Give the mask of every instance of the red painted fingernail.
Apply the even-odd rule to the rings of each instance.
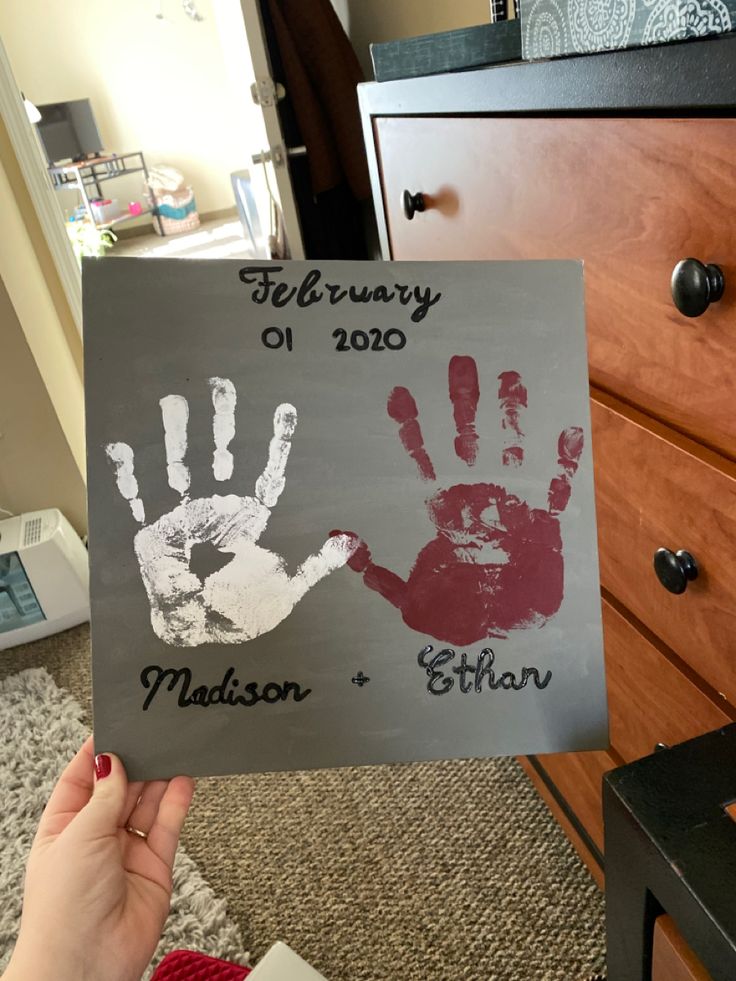
[[[110,756],[106,754],[98,754],[95,758],[94,764],[95,766],[95,773],[98,780],[100,780],[106,777],[110,774],[112,766]]]

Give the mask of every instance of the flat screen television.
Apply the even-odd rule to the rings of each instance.
[[[42,118],[36,125],[49,164],[68,159],[80,160],[100,153],[103,147],[89,98],[37,106]]]

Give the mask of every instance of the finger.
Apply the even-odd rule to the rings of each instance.
[[[124,826],[126,821],[126,815],[129,815],[136,807],[146,785],[142,780],[128,783],[128,788],[126,794],[126,799],[122,814],[121,826]]]
[[[76,832],[87,839],[107,836],[118,832],[125,816],[126,799],[128,788],[127,776],[123,764],[117,756],[109,753],[102,753],[94,757],[94,767],[95,777],[92,795],[88,802],[80,812],[77,820],[74,825]]]
[[[548,494],[548,500],[549,512],[554,515],[564,511],[570,498],[572,478],[577,471],[584,444],[584,437],[583,430],[579,427],[570,427],[561,433],[558,442],[558,463],[561,472],[551,481]]]
[[[133,516],[139,523],[143,524],[145,520],[145,514],[142,502],[138,496],[139,490],[134,471],[134,453],[130,446],[122,442],[106,444],[105,451],[113,465],[118,489],[122,497],[129,503]]]
[[[450,361],[448,370],[449,380],[449,391],[457,433],[454,443],[456,455],[471,467],[475,463],[478,449],[478,436],[474,426],[480,393],[477,366],[473,358],[465,356],[454,356]]]
[[[157,813],[148,835],[148,844],[151,849],[171,870],[179,839],[180,832],[189,809],[194,791],[194,782],[190,777],[177,776],[169,782],[159,804]]]
[[[352,554],[356,550],[358,543],[354,536],[342,534],[332,534],[318,552],[308,557],[297,570],[291,581],[292,589],[299,599],[311,588],[328,575],[347,564]]]
[[[330,537],[335,537],[339,536],[350,540],[350,553],[347,564],[351,569],[357,572],[363,572],[371,560],[371,554],[365,542],[357,535],[351,532],[345,532],[338,530],[334,530],[330,532]]]
[[[126,809],[127,817],[124,821],[124,826],[133,828],[146,834],[149,833],[155,821],[161,801],[168,786],[168,781],[164,780],[147,782],[141,789],[130,810]]]
[[[93,787],[93,739],[91,735],[68,764],[60,776],[43,812],[38,831],[39,836],[58,835],[78,812],[89,802]]]
[[[504,441],[504,446],[502,452],[502,465],[519,467],[523,462],[524,455],[523,444],[524,434],[521,427],[521,410],[527,407],[527,391],[522,383],[520,375],[514,371],[502,372],[498,377],[499,381],[498,397],[502,412],[502,426]]]
[[[230,380],[217,377],[209,378],[214,410],[213,423],[213,432],[215,447],[213,458],[213,471],[215,480],[221,481],[229,479],[232,475],[234,464],[233,456],[228,447],[235,434],[234,412],[237,400],[235,387]]]
[[[365,542],[352,533],[331,532],[335,535],[344,535],[352,540],[353,551],[347,563],[349,567],[355,571],[363,574],[365,584],[371,589],[377,592],[399,609],[404,608],[407,592],[407,583],[389,569],[373,564],[371,553]]]
[[[256,497],[267,507],[272,508],[277,502],[285,486],[285,470],[291,446],[291,442],[297,423],[297,410],[291,404],[285,403],[277,407],[274,416],[274,435],[269,444],[269,455],[265,469],[256,482],[255,491]]]
[[[167,395],[160,400],[165,441],[168,483],[175,490],[184,498],[188,493],[190,482],[190,473],[188,467],[183,463],[187,448],[187,430],[189,414],[188,403],[184,397],[176,395]]]
[[[403,387],[395,387],[390,394],[387,405],[388,415],[399,424],[399,436],[404,449],[417,465],[421,477],[425,480],[432,480],[436,479],[434,468],[425,448],[424,441],[418,419],[418,411],[415,400],[409,391]]]

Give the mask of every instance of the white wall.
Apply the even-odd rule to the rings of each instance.
[[[149,163],[169,163],[181,169],[194,188],[200,213],[234,207],[229,173],[249,165],[248,133],[242,122],[242,107],[225,68],[211,0],[195,0],[205,20],[197,23],[186,16],[179,0],[162,0],[166,21],[157,21],[158,0],[1,0],[0,5],[0,29],[18,84],[34,104],[90,97],[106,148],[115,151],[143,149]],[[104,193],[127,200],[141,198],[141,181],[131,178],[129,183],[110,183]],[[239,6],[237,0],[215,0],[220,4]]]
[[[490,22],[490,0],[332,0],[334,6],[347,30],[367,78],[372,79],[373,75],[368,44],[445,31]]]
[[[15,375],[14,363],[4,346],[6,330],[11,330],[9,309],[13,309],[53,409],[66,442],[64,452],[70,453],[80,476],[84,474],[85,466],[81,337],[72,318],[57,274],[3,121],[0,120],[0,276],[7,293],[7,302],[0,313],[0,359],[3,371]],[[34,441],[25,444],[30,455],[37,452]],[[11,398],[0,380],[2,399]],[[29,387],[29,398],[33,398],[33,388]]]
[[[80,534],[86,531],[85,486],[53,408],[46,389],[2,280],[0,280],[0,324],[3,329],[0,362],[0,506],[15,513],[57,506],[64,512]]]

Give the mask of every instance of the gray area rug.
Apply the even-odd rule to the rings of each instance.
[[[11,956],[20,923],[24,869],[40,815],[59,775],[89,733],[79,704],[59,688],[44,668],[30,668],[0,681],[0,718],[4,738],[0,744],[0,790],[2,794],[0,823],[0,973]],[[174,866],[172,904],[165,930],[146,978],[165,954],[177,948],[190,948],[245,964],[247,960],[238,928],[227,916],[224,900],[217,898],[190,858],[180,849]]]
[[[284,940],[332,981],[576,981],[604,969],[604,899],[520,767],[511,759],[444,762],[254,775],[198,781],[193,808],[182,835],[186,850],[226,904],[248,947],[258,957],[277,939]],[[59,685],[72,692],[89,712],[89,656],[87,628],[79,629],[0,655],[0,673],[7,675],[29,666],[46,666]]]

